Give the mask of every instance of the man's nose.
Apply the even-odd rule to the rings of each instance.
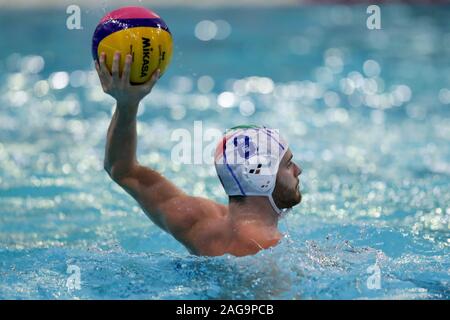
[[[296,164],[295,164],[297,171],[296,177],[297,176],[299,176],[302,172],[303,171],[301,167]]]

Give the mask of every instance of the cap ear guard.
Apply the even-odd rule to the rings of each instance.
[[[246,170],[243,174],[244,178],[245,177],[249,184],[251,184],[254,189],[262,194],[266,194],[267,193],[272,189],[273,185],[273,180],[269,177],[266,175],[257,172],[261,169],[246,169]]]
[[[243,176],[247,181],[259,194],[263,194],[268,195],[273,191],[275,184],[277,171],[274,165],[278,163],[276,159],[269,159],[266,157],[257,156],[247,161],[244,165]]]

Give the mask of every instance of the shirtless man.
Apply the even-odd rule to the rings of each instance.
[[[189,196],[156,171],[139,164],[136,158],[137,139],[136,126],[136,117],[139,103],[150,91],[159,78],[160,74],[159,70],[155,71],[150,80],[142,85],[131,85],[129,80],[132,59],[130,54],[126,56],[124,68],[121,77],[119,73],[120,54],[116,52],[113,58],[111,73],[107,69],[105,62],[106,57],[103,52],[96,63],[96,67],[104,92],[115,98],[117,105],[108,130],[104,166],[110,177],[136,200],[149,218],[159,227],[170,234],[187,248],[189,252],[196,255],[217,256],[227,254],[238,256],[250,255],[278,244],[282,237],[278,227],[278,222],[286,210],[301,202],[301,194],[299,188],[299,176],[303,170],[292,161],[292,153],[284,139],[274,130],[263,127],[243,126],[230,129],[218,144],[215,156],[215,166],[221,182],[230,199],[227,206],[205,198]]]

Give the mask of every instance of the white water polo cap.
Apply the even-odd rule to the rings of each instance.
[[[288,148],[288,144],[281,136],[277,130],[267,128],[258,126],[249,125],[247,126],[237,126],[226,131],[222,139],[217,145],[215,155],[215,166],[217,173],[226,193],[230,196],[267,196],[273,208],[279,215],[283,215],[284,211],[276,206],[273,199],[272,194],[275,187],[277,174],[280,162]]]

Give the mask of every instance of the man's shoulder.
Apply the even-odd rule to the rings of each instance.
[[[168,228],[166,229],[175,236],[185,234],[189,237],[191,235],[193,230],[204,232],[216,227],[214,225],[223,225],[223,222],[227,219],[228,213],[228,207],[207,198],[190,196],[183,196],[174,198],[166,202],[161,209],[166,212],[165,217],[165,223]]]
[[[228,223],[228,206],[221,204],[209,199],[199,197],[195,199],[199,202],[197,202],[198,218],[195,227],[197,231],[207,235],[211,233],[213,234],[217,234],[219,230],[226,230],[226,226]]]
[[[196,223],[185,233],[185,241],[189,244],[189,248],[197,254],[202,255],[221,255],[226,251],[229,238],[229,233],[228,206],[203,198],[196,198],[198,209],[198,215]]]

